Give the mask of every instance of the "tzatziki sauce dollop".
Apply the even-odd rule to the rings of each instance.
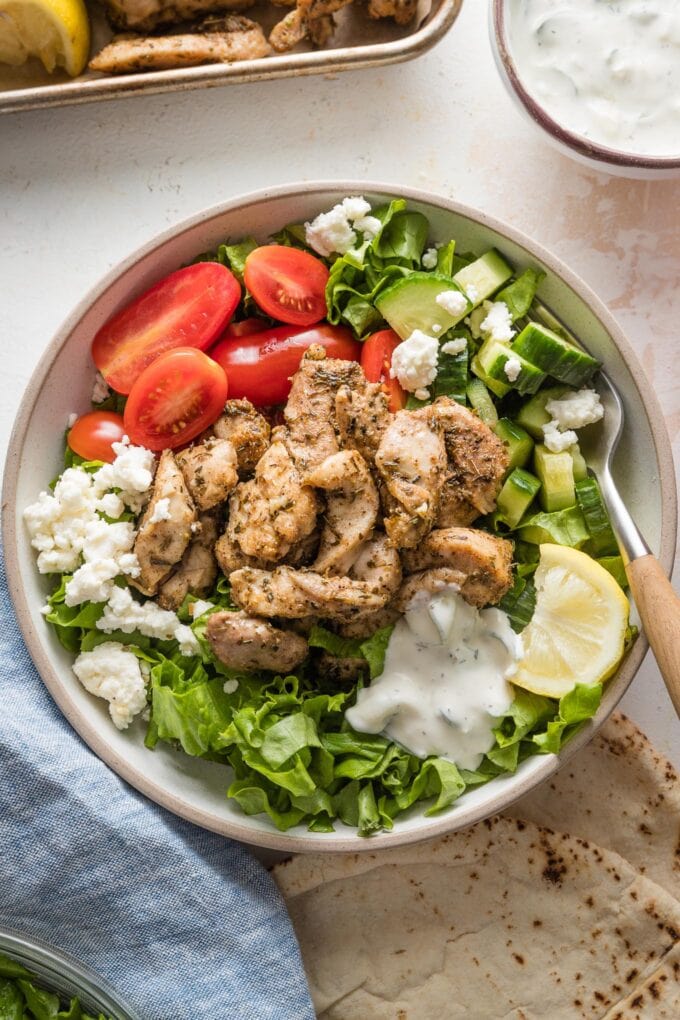
[[[568,130],[608,147],[648,156],[671,156],[680,154],[680,3],[675,0],[509,0],[509,38],[512,57],[523,85],[552,118]]]
[[[383,673],[358,693],[356,705],[347,710],[346,718],[355,731],[381,733],[419,757],[441,756],[466,769],[475,769],[494,744],[493,728],[498,718],[506,713],[514,698],[509,681],[523,652],[521,638],[513,631],[505,614],[496,608],[479,610],[467,604],[454,588],[445,588],[439,592],[418,596],[395,626],[388,645]]]

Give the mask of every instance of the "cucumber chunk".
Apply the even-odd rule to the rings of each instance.
[[[590,537],[589,550],[594,557],[606,556],[619,554],[618,544],[610,523],[609,517],[600,492],[599,486],[595,478],[590,476],[579,481],[574,488],[578,504],[583,514]]]
[[[509,459],[508,472],[518,467],[524,467],[528,462],[534,447],[534,441],[523,428],[508,418],[501,418],[494,427],[494,432],[507,448]]]
[[[437,296],[446,291],[461,289],[452,279],[432,273],[413,272],[397,281],[378,295],[375,301],[377,309],[390,326],[402,340],[408,338],[416,328],[429,335],[442,335],[467,315],[471,307],[470,302],[459,316],[453,316],[436,302]],[[432,330],[436,325],[440,330]]]
[[[550,451],[544,445],[540,444],[535,446],[534,455],[534,469],[540,481],[542,486],[539,498],[541,505],[546,512],[553,512],[575,506],[576,500],[573,472],[573,462],[570,452],[566,450],[558,453]]]
[[[541,487],[541,483],[538,478],[521,468],[515,468],[507,478],[497,498],[497,507],[499,518],[507,524],[509,528],[513,529],[517,526]]]
[[[495,406],[487,388],[480,378],[469,380],[467,387],[467,398],[471,406],[477,413],[480,419],[488,425],[493,426],[498,420],[498,415]]]
[[[556,333],[544,326],[532,321],[527,324],[513,343],[513,350],[554,378],[577,387],[583,385],[599,367],[598,361],[565,340]]]
[[[569,448],[569,452],[572,456],[574,481],[578,482],[588,477],[588,469],[586,461],[581,452],[578,442]]]
[[[522,406],[516,416],[516,422],[537,440],[542,441],[544,437],[542,427],[552,419],[546,410],[547,401],[551,399],[558,399],[573,391],[565,386],[544,388]]]
[[[471,370],[495,396],[501,398],[511,391],[511,387],[509,382],[502,382],[489,376],[484,370],[480,364],[478,356],[476,354],[471,361],[470,366]]]
[[[489,297],[511,278],[513,273],[512,269],[496,250],[492,249],[456,273],[453,279],[466,294],[470,287],[474,288],[472,305],[477,305]]]
[[[523,541],[539,545],[545,543],[557,544],[572,547],[578,549],[588,541],[589,535],[582,512],[578,507],[571,507],[567,509],[549,513],[538,513],[527,519],[516,533],[517,537]]]
[[[477,357],[482,370],[491,378],[508,384],[522,394],[535,393],[545,380],[546,376],[544,372],[522,357],[516,354],[515,350],[497,340],[489,339],[483,343],[478,352]],[[520,372],[514,380],[509,380],[504,367],[512,357],[520,363]]]

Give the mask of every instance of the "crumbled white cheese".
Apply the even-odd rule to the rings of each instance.
[[[584,388],[578,391],[561,398],[548,400],[546,404],[546,409],[557,426],[562,430],[573,429],[578,429],[602,419],[604,412],[599,395],[594,389]]]
[[[411,392],[428,387],[435,379],[437,370],[438,350],[438,343],[436,338],[427,335],[420,330],[415,330],[408,338],[396,347],[392,355],[391,370],[391,376],[397,378],[404,389]]]
[[[147,706],[146,687],[139,661],[134,653],[118,642],[107,642],[97,645],[93,650],[80,653],[73,666],[74,673],[88,692],[109,702],[109,712],[116,727],[121,730],[127,728],[135,716]]]
[[[182,655],[196,655],[199,650],[198,643],[190,627],[181,623],[174,612],[163,609],[151,600],[141,603],[136,601],[128,589],[115,587],[101,616],[95,626],[107,634],[119,629],[127,634],[137,630],[144,635],[162,640],[176,639],[179,643]]]
[[[112,489],[117,489],[122,500],[133,512],[138,513],[143,507],[153,480],[155,457],[152,452],[143,447],[130,445],[128,437],[123,437],[121,442],[112,444],[112,448],[116,456],[113,463],[104,465],[93,477],[96,490],[101,494]]]
[[[346,198],[328,211],[320,214],[311,222],[305,223],[305,237],[307,244],[322,256],[327,257],[334,253],[344,254],[356,244],[357,240],[356,230],[362,232],[365,237],[373,238],[380,231],[381,223],[377,218],[370,215],[371,208],[368,202],[360,196]]]
[[[442,352],[446,354],[453,355],[459,354],[467,348],[467,340],[464,336],[463,337],[455,338],[444,343],[441,348]]]
[[[542,426],[544,437],[544,442],[547,448],[552,452],[558,453],[570,448],[577,442],[577,436],[575,432],[570,430],[564,431],[560,431],[556,422],[552,421]]]
[[[125,509],[124,503],[116,493],[111,492],[106,494],[96,501],[96,509],[110,518],[115,519],[121,516]]]
[[[424,252],[421,260],[423,268],[430,270],[436,268],[438,259],[437,249],[435,247],[431,247]]]
[[[148,521],[149,524],[158,523],[171,519],[170,506],[170,500],[168,496],[157,500],[152,513]]]
[[[421,388],[416,390],[414,394],[415,398],[421,401],[425,401],[429,399],[430,395],[429,389],[425,388]]]
[[[506,361],[504,365],[504,373],[510,382],[515,382],[520,374],[521,372],[521,363],[516,356],[511,356]]]
[[[103,376],[99,371],[96,374],[90,401],[94,404],[99,404],[105,401],[109,396],[111,391]]]
[[[474,304],[477,302],[479,295],[478,289],[473,284],[469,284],[465,290],[467,296],[471,303]]]
[[[516,332],[512,329],[512,319],[508,306],[505,302],[483,302],[486,315],[479,328],[484,335],[494,340],[505,342],[510,341]]]
[[[132,551],[136,534],[132,523],[122,522],[110,524],[98,517],[86,524],[82,548],[83,564],[77,568],[70,581],[66,583],[65,602],[69,607],[86,602],[106,602],[114,591],[114,579],[121,574],[137,576],[141,570],[136,556]]]
[[[195,620],[211,609],[215,608],[213,603],[210,600],[196,599],[197,600],[189,605],[189,611],[193,619]]]
[[[465,295],[459,290],[452,289],[444,291],[437,295],[435,299],[436,303],[453,317],[460,318],[468,307],[468,301]]]
[[[235,693],[239,686],[239,681],[235,679],[230,679],[225,681],[223,685],[223,689],[226,694],[230,694]]]

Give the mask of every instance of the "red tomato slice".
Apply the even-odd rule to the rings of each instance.
[[[325,288],[330,274],[324,263],[307,252],[283,245],[265,245],[255,249],[247,256],[244,271],[245,284],[258,306],[269,316],[282,322],[297,325],[311,325],[320,321],[326,314]]]
[[[266,323],[262,319],[255,317],[250,317],[236,322],[230,322],[223,333],[221,339],[240,337],[249,335],[260,332],[266,327]]]
[[[177,348],[162,355],[143,371],[133,386],[124,410],[124,428],[132,442],[156,451],[183,446],[215,421],[222,411],[227,397],[228,383],[224,370],[205,354],[194,348]]]
[[[228,375],[231,398],[248,398],[254,405],[262,407],[282,403],[287,399],[291,387],[290,378],[298,369],[305,350],[312,344],[322,344],[330,357],[346,360],[359,360],[361,344],[354,340],[349,329],[322,323],[306,330],[288,326],[273,327],[246,337],[221,340],[210,352],[210,357],[217,361]]]
[[[397,379],[390,377],[390,370],[393,351],[402,341],[392,329],[386,329],[373,334],[364,342],[361,354],[361,364],[368,382],[380,382],[389,398],[388,406],[390,411],[395,412],[403,408],[406,403],[406,394]]]
[[[210,346],[220,334],[233,314],[241,298],[241,287],[229,269],[219,263],[205,262],[183,268],[162,279],[111,318],[96,334],[92,347],[93,360],[109,385],[120,393],[129,394],[140,373],[160,355],[169,350],[182,346],[203,350]]]
[[[116,458],[111,446],[115,442],[120,442],[125,434],[124,421],[122,416],[114,412],[104,411],[93,411],[78,418],[68,433],[67,442],[72,451],[87,460],[99,460],[111,463]]]

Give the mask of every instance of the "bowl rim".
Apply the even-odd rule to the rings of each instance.
[[[134,788],[173,813],[197,825],[248,844],[286,852],[349,852],[373,851],[418,842],[464,828],[504,810],[563,766],[590,740],[614,710],[636,674],[649,646],[642,631],[608,686],[598,712],[558,755],[544,755],[530,775],[516,775],[510,789],[499,788],[490,805],[460,805],[428,823],[426,831],[396,828],[369,840],[353,832],[329,840],[322,834],[289,835],[272,828],[252,829],[245,821],[216,815],[157,784],[149,774],[137,771],[105,741],[96,726],[83,717],[60,680],[41,637],[33,623],[19,568],[19,547],[24,535],[15,512],[18,480],[26,431],[55,358],[84,315],[124,273],[163,245],[189,231],[227,213],[281,198],[358,194],[402,197],[409,201],[428,204],[469,219],[502,235],[534,256],[574,292],[602,324],[626,364],[635,366],[639,364],[620,327],[599,297],[579,277],[548,250],[520,230],[470,206],[433,193],[395,183],[360,180],[319,180],[259,189],[209,207],[160,232],[128,255],[87,292],[48,344],[33,373],[20,404],[9,442],[2,498],[2,512],[8,584],[20,628],[30,654],[45,685],[67,720],[94,753]],[[672,568],[677,524],[677,495],[670,441],[660,406],[642,368],[632,376],[648,419],[657,460],[661,502],[661,527],[659,559],[668,576]]]
[[[588,159],[611,166],[639,170],[655,170],[659,171],[680,170],[680,155],[654,156],[635,153],[629,150],[613,148],[593,141],[563,126],[555,120],[524,86],[511,52],[506,23],[508,0],[490,0],[490,26],[495,58],[504,82],[514,93],[528,115],[538,126],[558,142]]]

